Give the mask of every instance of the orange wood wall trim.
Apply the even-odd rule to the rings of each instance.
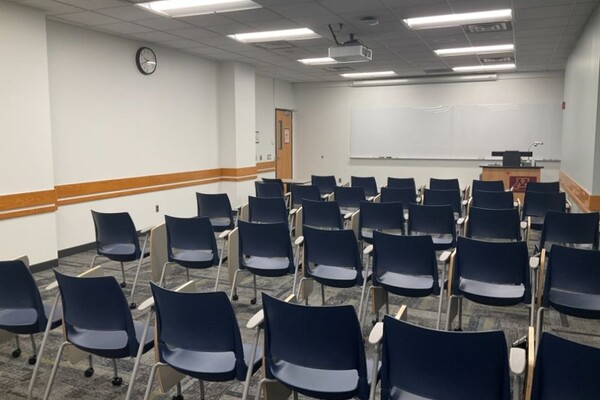
[[[54,190],[48,190],[4,195],[0,195],[0,220],[57,211],[57,207],[86,202],[106,199],[202,185],[221,182],[239,182],[257,179],[257,166],[238,168],[221,168],[184,172],[116,179],[60,185],[55,186]]]
[[[268,161],[264,162],[259,162],[256,164],[256,168],[258,173],[263,173],[275,171],[276,167],[276,162],[274,161]]]
[[[4,195],[0,195],[0,212],[4,211],[21,209],[33,207],[37,207],[50,205],[54,205],[56,201],[55,189],[38,191]]]
[[[574,180],[567,174],[562,169],[559,173],[559,178],[561,185],[570,198],[578,207],[583,212],[596,211],[600,211],[600,195],[591,195],[587,190]]]
[[[53,212],[57,210],[57,205],[52,205],[50,206],[46,206],[27,209],[20,210],[16,211],[2,212],[0,214],[0,220],[10,219],[27,216]]]

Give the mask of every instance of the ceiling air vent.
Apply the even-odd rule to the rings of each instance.
[[[509,63],[513,63],[515,62],[514,57],[510,56],[492,57],[480,56],[479,59],[483,64],[498,64]]]
[[[325,67],[324,69],[331,72],[346,72],[353,71],[354,69],[350,67],[346,66],[333,66],[331,67]]]
[[[465,28],[468,33],[482,33],[497,32],[508,31],[512,30],[511,22],[507,21],[503,22],[497,22],[487,23],[473,24],[465,25]]]
[[[288,42],[284,41],[272,41],[270,42],[266,42],[254,43],[254,46],[267,50],[276,50],[293,48],[296,47],[292,44]]]
[[[443,68],[441,69],[427,69],[423,70],[424,73],[429,74],[449,74],[453,72],[453,70],[449,68]]]

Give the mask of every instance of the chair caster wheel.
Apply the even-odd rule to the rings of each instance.
[[[177,396],[173,396],[172,399],[173,400],[182,400],[185,398],[181,395],[175,395]]]
[[[376,319],[372,319],[372,322],[371,320],[372,325],[374,325],[378,323],[379,322],[377,318]]]
[[[256,298],[252,298],[254,299],[251,299],[250,303],[253,305],[255,305],[257,301]]]
[[[464,331],[461,329],[463,328],[456,328],[454,329],[453,330],[453,331],[460,332]]]
[[[121,282],[120,285],[121,288],[125,288],[127,285],[127,283],[125,282]]]
[[[137,308],[137,304],[133,302],[131,304],[130,302],[129,308],[132,309],[132,310]]]
[[[12,357],[14,358],[18,358],[21,354],[21,350],[22,349],[19,348],[15,349],[12,353]]]
[[[235,301],[239,300],[238,299],[238,295],[236,294],[232,296],[232,300]]]
[[[122,378],[120,377],[114,377],[111,382],[113,386],[121,386],[123,382]]]
[[[36,355],[35,355],[28,357],[28,361],[29,365],[35,365],[37,360],[37,359]]]
[[[84,371],[84,376],[89,378],[89,377],[93,376],[94,372],[94,369],[93,368],[89,368]]]

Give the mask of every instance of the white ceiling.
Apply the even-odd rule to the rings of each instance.
[[[341,80],[338,73],[326,70],[324,66],[304,66],[297,59],[327,56],[327,49],[334,43],[327,24],[344,23],[344,28],[338,39],[348,40],[348,34],[353,33],[373,50],[373,61],[366,63],[345,64],[357,72],[381,70],[393,70],[401,76],[417,76],[426,74],[425,70],[447,69],[454,66],[479,64],[479,60],[474,56],[439,58],[433,53],[432,49],[515,42],[517,71],[540,71],[564,69],[567,58],[585,24],[600,0],[253,0],[264,8],[252,10],[171,19],[148,12],[132,5],[143,0],[10,0],[20,4],[46,10],[50,19],[77,25],[150,44],[157,44],[213,60],[244,62],[255,66],[258,73],[296,82]],[[467,34],[462,27],[411,31],[400,21],[405,18],[459,12],[479,11],[503,8],[513,8],[513,30],[508,32]],[[320,34],[323,38],[291,42],[295,47],[268,51],[249,44],[242,44],[225,36],[229,34],[300,27],[308,27]],[[366,16],[375,17],[381,22],[375,26],[360,24],[359,19]]]

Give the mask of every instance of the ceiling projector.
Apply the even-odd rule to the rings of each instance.
[[[372,60],[372,50],[363,45],[360,41],[354,39],[353,41],[333,46],[328,49],[328,56],[339,63],[366,62]]]
[[[333,27],[330,23],[329,28],[336,44],[328,49],[328,56],[339,63],[343,63],[366,62],[372,60],[372,50],[363,45],[363,43],[359,40],[354,38],[354,34],[351,33],[348,41],[340,43],[333,29]],[[338,24],[339,31],[341,31],[343,24]]]

